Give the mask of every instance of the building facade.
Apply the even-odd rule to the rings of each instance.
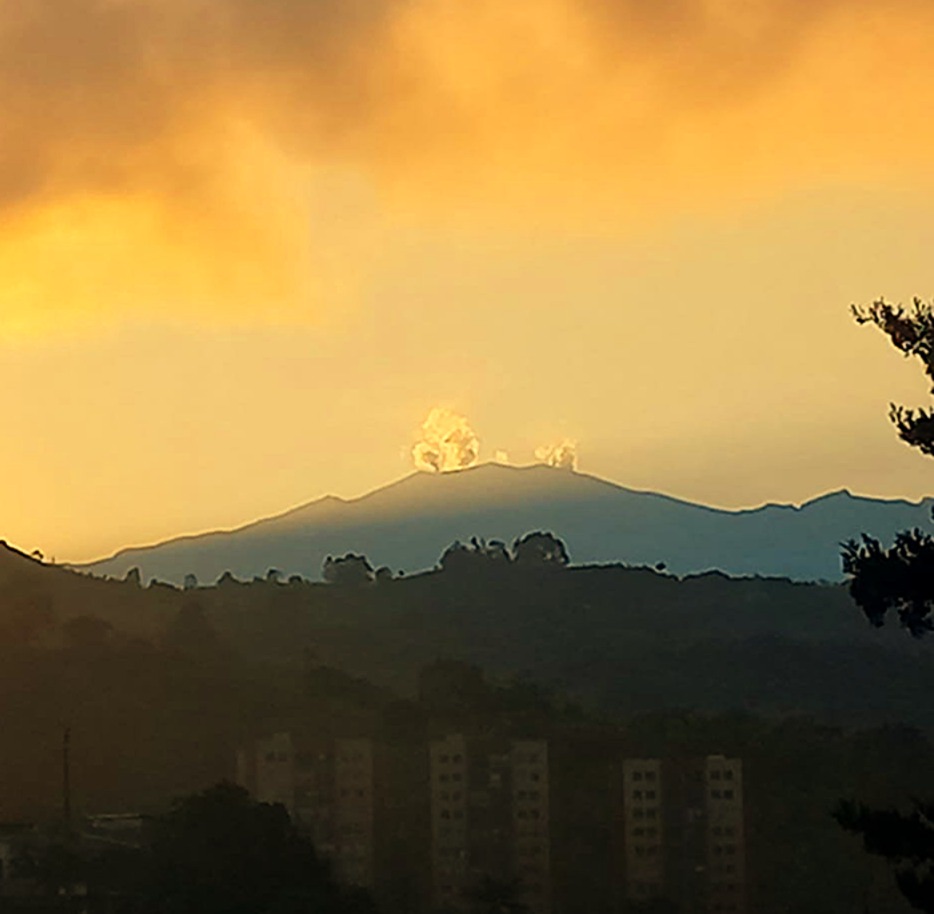
[[[713,755],[697,759],[625,759],[621,772],[620,807],[617,812],[621,833],[622,860],[620,868],[621,894],[627,904],[635,905],[655,899],[668,899],[686,914],[745,914],[746,882],[742,762],[738,759]]]
[[[431,898],[433,908],[461,910],[483,893],[504,892],[536,914],[548,914],[551,907],[548,747],[545,741],[527,740],[470,739],[458,733],[429,743]]]
[[[330,861],[339,880],[349,885],[372,888],[374,884],[376,779],[373,741],[366,739],[303,739],[281,731],[258,741],[238,754],[238,779],[260,802],[282,803],[294,820],[307,830],[318,852]]]

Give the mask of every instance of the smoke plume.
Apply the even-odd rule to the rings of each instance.
[[[422,438],[413,446],[412,455],[417,470],[432,472],[445,472],[463,469],[475,465],[479,456],[479,440],[465,417],[446,408],[436,407],[431,410],[421,428]]]
[[[552,467],[561,469],[576,470],[578,465],[577,441],[566,438],[558,442],[536,448],[535,456],[538,461]]]

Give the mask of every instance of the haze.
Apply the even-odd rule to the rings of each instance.
[[[885,420],[888,402],[927,403],[923,375],[847,314],[850,302],[929,296],[930,225],[934,10],[924,2],[747,0],[473,2],[389,0],[30,0],[0,7],[0,388],[5,446],[0,454],[4,535],[18,546],[77,562],[125,545],[241,523],[330,492],[354,496],[409,472],[421,425],[436,406],[468,417],[483,458],[525,463],[574,440],[583,469],[625,484],[727,507],[806,499],[829,489],[916,498],[931,491],[926,461],[898,442]]]

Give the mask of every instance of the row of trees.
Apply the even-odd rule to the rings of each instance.
[[[468,543],[455,542],[446,549],[440,558],[438,567],[442,572],[454,574],[484,572],[500,568],[513,567],[530,571],[543,571],[563,568],[569,564],[569,556],[564,543],[550,532],[534,531],[516,539],[510,548],[504,542],[473,537]],[[348,585],[362,585],[392,580],[393,574],[386,566],[375,570],[365,555],[350,553],[337,558],[329,556],[324,560],[322,572],[324,581],[331,584]]]

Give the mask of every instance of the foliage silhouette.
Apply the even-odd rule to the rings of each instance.
[[[325,582],[329,584],[344,585],[362,585],[372,583],[375,579],[374,569],[366,557],[352,553],[349,553],[336,559],[328,555],[324,562],[322,574]]]
[[[899,533],[892,548],[886,548],[876,539],[863,533],[861,540],[851,539],[842,545],[843,570],[849,579],[850,594],[873,625],[882,627],[889,609],[896,612],[902,625],[915,637],[920,637],[933,628],[930,616],[934,601],[934,538],[916,529]],[[934,381],[934,313],[931,306],[916,297],[909,309],[879,299],[866,308],[851,307],[858,324],[872,323],[885,333],[895,347],[905,355],[919,358],[929,379]],[[930,456],[934,456],[934,410],[916,409],[891,404],[890,417],[903,441]]]
[[[839,804],[834,813],[834,817],[842,827],[851,832],[861,835],[866,850],[885,859],[894,868],[896,880],[900,890],[913,907],[925,912],[934,912],[934,804],[915,800],[912,811],[906,813],[893,809],[875,809],[850,801],[844,801]]]
[[[254,802],[244,788],[228,783],[224,783],[177,801],[170,812],[155,822],[145,868],[142,893],[155,910],[180,914],[264,914],[284,914],[312,910],[326,914],[348,910],[343,894],[331,878],[327,867],[317,856],[309,840],[294,827],[282,806]]]
[[[514,561],[521,567],[534,568],[554,568],[563,567],[569,564],[569,557],[564,543],[550,532],[537,531],[528,534],[516,540],[513,546]]]
[[[934,538],[918,529],[900,532],[890,549],[864,533],[859,541],[854,539],[842,544],[843,570],[849,578],[849,592],[873,626],[882,627],[890,610],[895,612],[902,626],[917,639],[934,629],[931,614],[934,607]],[[894,868],[897,883],[904,897],[919,910],[934,913],[934,803],[916,801],[908,814],[892,809],[873,809],[849,800],[840,803],[834,814],[840,826],[861,836],[866,850],[887,860]],[[934,381],[934,313],[931,306],[916,297],[909,309],[879,299],[867,308],[852,307],[856,322],[875,324],[903,354],[921,359],[927,379]],[[892,403],[889,416],[902,440],[929,456],[934,456],[934,409],[911,409]]]
[[[511,563],[511,557],[505,544],[498,540],[486,541],[482,538],[472,537],[470,543],[466,545],[457,540],[445,550],[439,561],[439,568],[446,573],[459,574],[484,573],[496,568],[505,568]]]
[[[168,813],[151,821],[141,844],[90,850],[81,840],[58,841],[25,850],[20,861],[20,874],[33,878],[47,894],[120,898],[119,910],[139,914],[301,914],[374,914],[375,909],[366,893],[343,888],[335,882],[326,863],[318,857],[310,840],[294,826],[283,806],[255,802],[244,788],[226,782],[177,800]]]

